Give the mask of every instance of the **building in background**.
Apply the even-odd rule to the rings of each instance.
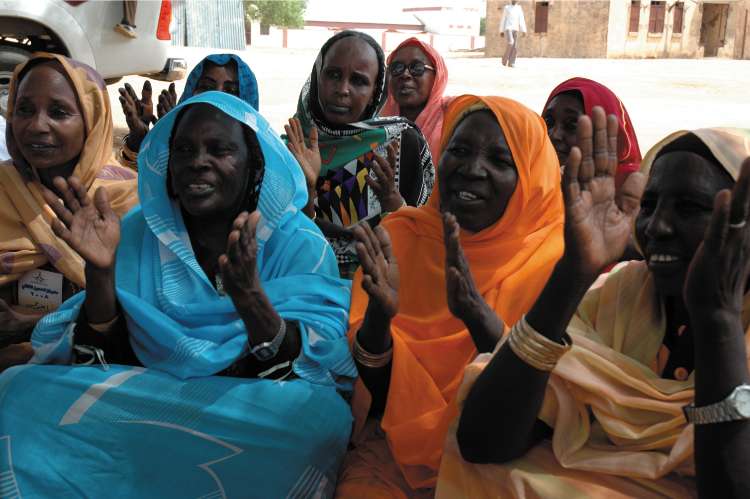
[[[750,58],[750,18],[750,0],[705,1],[701,0],[667,1],[641,0],[560,0],[537,1],[521,0],[528,26],[528,35],[520,40],[519,53],[520,57],[679,58],[718,57],[744,59]],[[509,0],[486,0],[486,56],[501,57],[505,45],[499,31],[502,10]]]
[[[339,2],[332,0],[308,0],[304,18],[304,29],[298,30],[272,27],[263,33],[255,22],[252,28],[251,38],[253,47],[318,48],[333,34],[344,29],[354,29],[368,33],[380,43],[387,52],[409,36],[417,36],[440,50],[469,50],[484,47],[484,40],[480,35],[480,21],[486,9],[484,0],[392,0]]]

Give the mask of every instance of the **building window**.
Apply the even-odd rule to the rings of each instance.
[[[546,33],[548,29],[548,21],[549,1],[541,1],[535,3],[535,33]]]
[[[649,24],[649,34],[661,34],[664,30],[665,8],[665,1],[651,1],[650,5]]]
[[[673,21],[673,34],[682,34],[683,30],[684,6],[684,2],[677,2],[674,4]]]
[[[640,13],[640,0],[635,0],[631,2],[630,10],[629,29],[630,33],[639,33]]]

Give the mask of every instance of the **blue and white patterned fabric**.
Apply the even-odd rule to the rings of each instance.
[[[6,485],[26,497],[285,497],[330,496],[334,491],[337,469],[345,451],[352,422],[351,411],[339,392],[349,390],[356,372],[346,339],[350,290],[348,281],[339,278],[335,256],[316,226],[300,210],[306,204],[307,189],[299,166],[265,120],[249,105],[228,93],[205,92],[185,102],[158,122],[143,144],[139,158],[139,195],[142,204],[125,218],[116,262],[116,292],[129,329],[131,346],[145,368],[121,366],[102,368],[53,365],[30,365],[12,368],[0,376],[0,494],[3,498]],[[212,105],[255,131],[266,162],[258,205],[261,216],[257,231],[259,272],[262,285],[276,311],[285,319],[299,322],[303,350],[292,366],[299,379],[279,381],[212,376],[248,353],[246,329],[229,298],[218,294],[195,259],[178,204],[166,194],[169,137],[181,108],[200,103]],[[36,364],[70,364],[75,320],[86,296],[82,291],[40,322],[32,337]],[[9,470],[2,468],[6,450]]]
[[[253,72],[250,68],[239,56],[232,54],[211,54],[206,57],[196,66],[193,69],[188,76],[185,87],[178,103],[182,103],[186,100],[194,96],[196,86],[203,72],[204,66],[206,61],[210,61],[216,65],[223,66],[227,64],[231,60],[235,61],[237,68],[240,92],[239,97],[257,110],[259,110],[259,94],[257,81]]]

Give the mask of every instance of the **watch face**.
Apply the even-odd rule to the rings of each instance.
[[[274,356],[273,350],[269,347],[261,347],[253,352],[257,359],[264,361],[268,360]],[[750,410],[750,405],[748,407]],[[750,398],[749,401],[750,403]]]
[[[738,387],[735,393],[734,399],[734,403],[735,407],[741,416],[745,418],[750,418],[750,386],[746,385]]]

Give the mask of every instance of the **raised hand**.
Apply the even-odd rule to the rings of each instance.
[[[354,236],[357,242],[355,246],[361,265],[363,273],[362,286],[370,299],[370,304],[376,306],[379,312],[383,313],[390,319],[397,314],[399,305],[398,301],[399,277],[398,263],[392,252],[391,242],[387,231],[382,227],[378,226],[374,230],[366,223],[356,225],[353,230]]]
[[[750,226],[747,222],[750,215],[750,157],[743,162],[740,176],[732,191],[722,190],[715,197],[712,217],[704,239],[695,254],[690,264],[684,288],[684,296],[686,307],[694,313],[709,312],[727,313],[739,319],[742,310],[743,300],[750,274]]]
[[[395,182],[396,146],[392,143],[387,146],[387,160],[378,154],[374,152],[374,159],[370,165],[371,171],[375,173],[376,179],[369,175],[364,178],[366,182],[376,195],[384,211],[391,212],[398,210],[405,202],[398,189]]]
[[[150,124],[155,123],[156,120],[153,113],[152,90],[150,82],[147,79],[143,86],[140,100],[131,85],[126,82],[125,86],[118,89],[120,95],[119,100],[129,129],[128,140],[128,147],[134,151],[137,152],[143,139],[148,132]]]
[[[491,351],[502,334],[504,329],[502,322],[486,302],[477,289],[459,239],[460,229],[456,217],[446,211],[443,215],[444,240],[446,253],[445,270],[447,302],[450,310],[453,315],[463,321],[470,330],[477,346],[480,351]]]
[[[120,220],[110,206],[106,191],[102,187],[98,188],[92,200],[79,180],[75,177],[64,178],[56,177],[53,182],[55,189],[62,195],[62,199],[47,188],[42,187],[43,195],[46,201],[57,216],[52,222],[51,226],[55,234],[62,239],[84,259],[88,265],[100,270],[109,270],[114,267],[115,255],[120,238]]]
[[[310,131],[309,142],[309,146],[307,145],[300,121],[296,118],[289,118],[289,124],[284,126],[286,134],[288,138],[287,145],[289,149],[297,160],[301,167],[305,176],[306,182],[309,190],[315,189],[318,178],[320,174],[322,162],[318,145],[318,133],[317,128],[313,126]]]
[[[263,294],[257,268],[257,247],[256,230],[260,217],[260,212],[255,211],[251,214],[243,212],[234,220],[233,229],[228,236],[226,253],[220,256],[219,263],[222,279],[227,292],[240,309],[240,304],[247,305],[248,300],[252,300],[255,295]]]
[[[617,193],[615,189],[615,174],[618,166],[617,155],[618,123],[614,115],[606,116],[602,108],[594,107],[591,118],[584,115],[578,119],[577,140],[578,146],[572,148],[565,166],[563,178],[563,191],[566,209],[565,232],[565,247],[566,257],[572,259],[579,271],[586,277],[595,277],[609,264],[615,261],[622,255],[632,230],[633,222],[638,212],[641,197],[646,180],[640,172],[630,174]]]
[[[168,90],[162,90],[158,98],[157,109],[158,117],[160,119],[173,109],[177,104],[177,100],[178,100],[175,88],[175,84],[171,83],[168,88]]]

